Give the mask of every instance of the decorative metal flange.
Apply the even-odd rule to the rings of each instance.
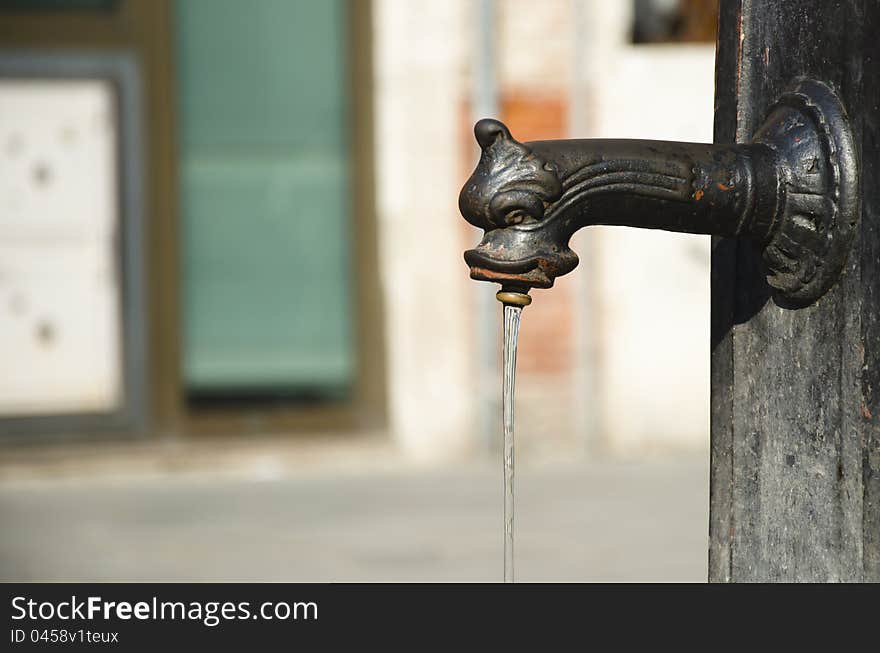
[[[827,292],[836,282],[844,268],[859,218],[859,189],[858,168],[853,138],[845,111],[832,90],[822,83],[808,80],[799,83],[778,100],[753,138],[753,142],[766,144],[776,151],[779,207],[775,217],[777,224],[771,226],[769,239],[764,243],[763,258],[768,270],[767,281],[784,299],[796,306],[810,305]]]

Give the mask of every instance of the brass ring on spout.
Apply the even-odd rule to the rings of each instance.
[[[496,299],[506,305],[511,305],[523,307],[528,306],[533,301],[529,294],[519,292],[500,290],[496,295]]]

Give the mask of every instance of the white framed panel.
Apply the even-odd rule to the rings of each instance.
[[[140,81],[135,59],[126,52],[86,53],[74,52],[0,51],[0,436],[32,437],[105,432],[139,432],[145,425],[147,376],[145,338],[141,159],[145,156],[140,132]]]
[[[4,361],[4,373],[0,374],[0,417],[68,413],[109,412],[118,409],[122,398],[121,306],[119,270],[115,262],[119,215],[119,183],[117,154],[119,131],[114,89],[108,80],[44,80],[0,79],[0,360]]]

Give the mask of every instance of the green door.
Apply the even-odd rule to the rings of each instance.
[[[349,194],[346,59],[346,4],[345,0],[258,0],[179,0],[175,3],[183,289],[184,381],[191,395],[284,393],[334,397],[346,394],[354,378],[350,294]]]

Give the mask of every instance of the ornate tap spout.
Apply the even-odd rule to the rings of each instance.
[[[751,239],[763,252],[768,284],[790,304],[801,306],[815,302],[835,283],[845,264],[859,212],[857,162],[847,116],[832,90],[819,82],[801,81],[772,107],[750,144],[719,145],[640,140],[566,140],[519,143],[501,122],[485,118],[475,125],[475,135],[483,152],[478,165],[460,193],[459,206],[464,219],[486,231],[481,244],[464,254],[474,279],[499,282],[503,288],[526,292],[530,288],[550,288],[556,278],[575,269],[579,259],[568,245],[573,232],[587,225],[616,225]]]

